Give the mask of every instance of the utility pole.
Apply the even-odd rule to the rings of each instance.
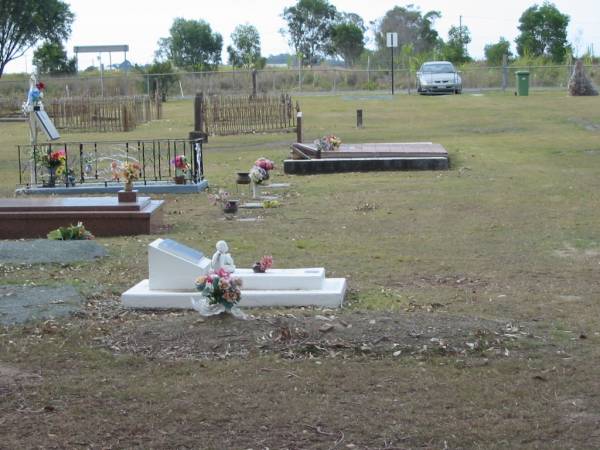
[[[461,52],[463,49],[463,38],[462,21],[462,15],[460,15],[459,18],[459,35],[461,48]]]

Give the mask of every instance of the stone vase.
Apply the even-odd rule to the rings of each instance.
[[[223,207],[223,209],[224,213],[229,214],[233,214],[237,213],[238,209],[238,200],[230,200],[226,201]]]
[[[251,183],[251,180],[248,172],[238,172],[237,174],[236,183],[246,185]]]

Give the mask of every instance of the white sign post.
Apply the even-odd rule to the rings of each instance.
[[[391,87],[391,92],[394,96],[394,48],[398,46],[398,35],[395,31],[386,33],[387,41],[387,47],[391,49],[391,72],[392,76]]]

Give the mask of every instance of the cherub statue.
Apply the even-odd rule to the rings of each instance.
[[[220,269],[222,269],[229,273],[233,273],[235,271],[235,267],[233,259],[230,254],[228,246],[225,241],[222,240],[217,242],[216,247],[216,251],[212,258],[211,265],[211,269],[216,272]]]

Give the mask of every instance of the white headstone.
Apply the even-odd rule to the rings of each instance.
[[[149,278],[150,289],[157,290],[191,290],[195,289],[195,279],[201,275],[205,275],[209,272],[211,264],[210,259],[204,257],[203,253],[170,239],[157,239],[148,246]]]

